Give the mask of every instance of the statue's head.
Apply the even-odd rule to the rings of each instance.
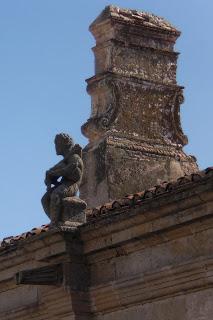
[[[56,154],[59,155],[64,155],[72,149],[74,145],[74,141],[73,140],[69,135],[64,133],[60,133],[55,136],[55,144]]]

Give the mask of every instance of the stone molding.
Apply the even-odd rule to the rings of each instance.
[[[148,272],[142,275],[140,274],[103,285],[91,288],[90,291],[93,301],[93,305],[95,305],[94,312],[107,314],[106,313],[120,310],[121,306],[125,308],[138,305],[139,304],[151,303],[157,300],[162,300],[184,294],[188,294],[191,292],[200,291],[209,288],[213,288],[213,259],[210,258],[205,260],[186,264],[183,264],[176,267],[169,267],[157,272]]]

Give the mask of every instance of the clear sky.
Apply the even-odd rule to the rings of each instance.
[[[93,56],[91,48],[95,43],[87,28],[106,5],[113,4],[126,8],[132,8],[151,12],[166,18],[183,32],[177,43],[176,50],[182,53],[179,58],[178,83],[185,86],[185,102],[181,109],[182,123],[183,128],[189,139],[189,145],[185,148],[186,152],[196,156],[201,169],[213,165],[213,111],[212,107],[213,95],[212,85],[213,63],[213,47],[212,34],[213,4],[212,0],[181,0],[177,1],[165,0],[114,0],[114,3],[104,0],[0,0],[0,131],[1,135],[0,144],[1,155],[0,162],[1,167],[0,180],[0,239],[7,236],[19,234],[49,221],[41,208],[40,199],[45,190],[43,182],[45,170],[58,161],[54,149],[53,140],[56,133],[61,132],[69,132],[77,142],[85,146],[87,142],[80,132],[80,127],[90,115],[90,99],[86,92],[86,85],[84,80],[94,74]]]

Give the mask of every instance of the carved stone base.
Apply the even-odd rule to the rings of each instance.
[[[121,198],[128,194],[137,193],[166,181],[172,181],[186,174],[190,174],[198,170],[196,162],[194,158],[186,155],[183,151],[171,147],[143,144],[132,140],[128,142],[123,139],[115,140],[108,138],[97,146],[86,149],[83,155],[85,166],[85,175],[80,190],[82,199],[86,201],[89,207],[93,207],[98,206],[113,200]]]
[[[87,207],[86,202],[77,197],[68,197],[63,199],[63,206],[62,219],[61,217],[62,224],[69,225],[71,224],[69,223],[85,223],[86,221],[86,216],[84,211],[86,208]]]

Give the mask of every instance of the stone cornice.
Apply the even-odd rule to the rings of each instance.
[[[117,281],[92,287],[90,291],[93,302],[96,308],[97,313],[101,312],[105,313],[115,311],[122,305],[123,308],[132,306],[133,305],[148,303],[159,300],[180,295],[201,290],[213,287],[213,259],[210,258],[205,260],[198,260],[194,262],[187,263],[154,272],[146,272],[141,277],[141,273],[127,278],[123,278]]]
[[[97,85],[99,82],[107,80],[110,81],[111,80],[121,81],[123,80],[124,82],[131,81],[135,84],[137,84],[141,86],[145,89],[160,91],[179,91],[184,89],[184,87],[176,84],[172,84],[162,83],[144,79],[139,76],[128,74],[130,73],[124,74],[122,74],[114,72],[107,71],[107,72],[100,73],[92,77],[87,79],[86,82],[88,83],[88,87],[87,89],[89,93],[93,86]]]
[[[137,11],[138,10],[133,10],[125,9],[110,5],[106,7],[103,11],[90,26],[90,31],[95,34],[95,30],[108,21],[108,20],[126,25],[131,25],[132,27],[137,26],[137,30],[140,26],[141,28],[162,33],[175,35],[177,38],[180,34],[180,31],[179,31],[169,23],[169,22],[162,18],[149,13]]]
[[[164,56],[169,56],[177,58],[177,55],[178,57],[180,53],[179,52],[171,51],[163,49],[147,46],[144,44],[135,44],[131,43],[129,45],[131,49],[138,50],[140,51],[142,49],[145,51],[150,52],[154,52]],[[115,39],[111,39],[103,43],[99,44],[92,48],[93,51],[95,52],[99,50],[109,46],[109,44],[117,45],[117,46],[126,48],[127,46],[126,42],[124,41],[119,40]]]

